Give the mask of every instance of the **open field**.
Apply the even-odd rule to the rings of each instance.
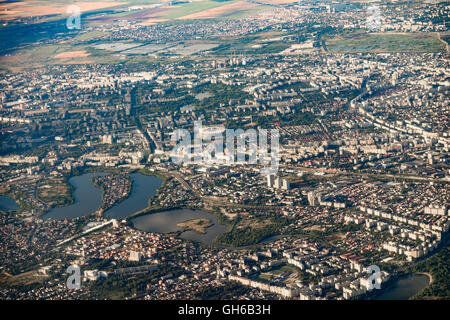
[[[54,57],[67,52],[82,51],[85,47],[76,47],[68,45],[45,45],[28,50],[24,50],[8,55],[0,56],[0,68],[7,68],[9,69],[18,67],[20,69],[25,63],[29,67],[38,67],[42,65],[49,64],[62,61]]]
[[[191,44],[180,44],[172,48],[167,49],[169,52],[184,56],[192,55],[200,52],[209,50],[214,48],[218,46],[218,44],[212,43],[193,43]]]
[[[289,4],[297,2],[302,2],[298,0],[259,0],[258,2],[270,4]]]
[[[51,179],[47,181],[40,184],[37,192],[38,198],[45,202],[51,206],[56,205],[62,205],[69,204],[72,200],[72,190],[70,185],[65,180],[61,179]]]
[[[255,7],[259,7],[259,5],[250,3],[242,0],[219,1],[207,0],[197,0],[189,2],[171,5],[167,2],[156,2],[152,4],[142,4],[138,2],[129,3],[129,5],[138,5],[141,9],[129,11],[124,11],[98,16],[91,16],[86,19],[92,23],[110,23],[119,19],[136,22],[142,25],[148,25],[178,19],[203,19],[218,18],[246,11]]]
[[[161,53],[169,53],[184,56],[192,55],[203,51],[207,51],[212,49],[218,46],[220,44],[215,43],[200,41],[193,41],[195,42],[180,43],[176,42],[163,44],[152,44],[144,45],[140,43],[117,42],[111,43],[103,43],[95,45],[92,48],[99,50],[111,51],[115,52],[119,52],[126,55],[145,55],[158,52]]]
[[[144,55],[160,51],[171,45],[169,44],[148,44],[150,45],[146,45],[133,48],[126,50],[122,52],[123,54],[132,55]]]
[[[208,0],[200,1],[188,3],[184,3],[179,5],[173,6],[162,18],[170,19],[174,19],[194,14],[217,7],[225,6],[223,2],[219,2]]]
[[[204,234],[206,233],[206,228],[210,227],[212,224],[210,220],[205,218],[199,218],[201,219],[196,219],[183,222],[177,224],[177,226],[184,229],[196,231],[196,232]]]
[[[72,4],[76,4],[80,8],[81,12],[84,12],[114,7],[126,4],[128,2],[105,1],[83,2],[60,2],[28,1],[19,1],[15,2],[0,2],[0,19],[5,20],[11,20],[19,18],[32,17],[37,17],[51,15],[67,15],[67,7]]]
[[[12,275],[7,273],[4,273],[0,274],[0,288],[15,286],[22,286],[43,281],[46,277],[47,276],[37,273],[39,272],[34,271],[30,271],[20,274],[16,275]]]
[[[89,41],[97,39],[104,37],[107,33],[99,31],[91,31],[86,33],[80,34],[76,36],[71,40],[74,42],[78,42]]]
[[[145,63],[152,60],[150,56],[132,55],[125,50],[120,55],[116,52],[111,50],[100,50],[96,49],[91,45],[77,45],[67,42],[57,45],[44,45],[30,49],[23,49],[7,55],[0,55],[0,69],[9,70],[13,72],[19,72],[25,69],[40,67],[47,65],[62,64],[82,64],[105,63],[112,64],[123,63],[126,57],[126,61],[131,63],[136,62],[140,62]],[[133,53],[136,54],[144,54],[142,53]]]
[[[330,51],[349,52],[437,52],[445,50],[445,45],[433,34],[417,34],[395,33],[377,33],[375,34],[360,34],[343,38],[338,38],[327,40],[326,45]]]
[[[245,1],[239,1],[237,2],[229,3],[222,6],[210,9],[180,17],[177,19],[210,19],[217,18],[221,17],[225,15],[229,15],[237,12],[247,10],[253,8],[257,6],[257,4],[252,3]]]
[[[155,4],[150,7],[142,7],[142,10],[123,11],[115,13],[110,13],[105,15],[97,16],[92,16],[87,18],[88,21],[96,23],[111,23],[118,20],[118,19],[143,23],[155,20],[166,20],[162,18],[170,13],[176,6],[169,6],[161,4]]]
[[[258,274],[257,281],[270,282],[280,285],[281,284],[288,284],[300,279],[304,280],[303,279],[301,270],[294,266],[289,264],[282,264],[284,265],[277,266],[271,269],[270,271]]]
[[[99,44],[94,46],[95,49],[110,51],[118,52],[141,46],[143,44],[139,43],[135,43],[115,42],[113,43],[107,43]]]
[[[60,53],[54,56],[54,58],[58,59],[62,59],[77,58],[86,57],[90,55],[89,53],[88,53],[84,50],[80,51],[71,51]]]

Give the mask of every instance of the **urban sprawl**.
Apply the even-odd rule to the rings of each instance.
[[[274,299],[333,300],[370,298],[383,290],[374,289],[369,265],[381,269],[377,276],[383,288],[446,248],[450,223],[449,109],[448,2],[379,2],[381,25],[367,25],[368,4],[349,1],[301,1],[288,4],[273,4],[263,13],[232,19],[190,20],[180,23],[161,22],[147,25],[123,19],[83,25],[77,37],[98,32],[104,35],[95,41],[80,40],[90,54],[83,63],[52,63],[16,70],[2,67],[0,71],[0,219],[0,299]],[[194,123],[201,122],[203,138],[224,134],[232,128],[244,142],[248,130],[278,132],[277,170],[264,175],[264,164],[257,161],[225,161],[227,146],[210,161],[174,161],[175,131],[182,129],[194,135]],[[91,212],[79,212],[76,217],[52,218],[51,211],[76,204],[77,187],[71,178],[86,175],[101,194],[101,205]],[[143,209],[126,216],[110,216],[107,212],[133,196],[134,175],[156,177],[162,182]],[[198,218],[182,220],[175,231],[153,232],[137,226],[138,219],[183,209],[205,214]],[[81,269],[81,288],[67,288],[67,268],[73,264]],[[204,236],[220,225],[224,229],[212,240],[198,241],[187,239],[186,235]],[[37,45],[55,45],[72,37],[70,32],[41,41]],[[194,149],[180,151],[206,158],[208,138],[198,155]],[[246,141],[243,160],[250,159],[254,141]],[[145,9],[138,6],[123,9],[135,13]],[[94,60],[111,58],[111,64]],[[9,209],[3,202],[14,202]]]

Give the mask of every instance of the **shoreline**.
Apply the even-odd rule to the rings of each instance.
[[[69,218],[70,219],[85,217],[95,216],[100,214],[104,218],[109,218],[104,213],[121,203],[132,195],[134,186],[134,182],[132,178],[131,179],[131,174],[140,174],[144,176],[153,176],[158,178],[162,180],[160,176],[155,174],[145,174],[135,170],[130,171],[108,170],[103,171],[96,168],[94,168],[98,170],[81,170],[75,174],[70,176],[66,177],[68,183],[71,187],[73,194],[73,202],[62,206],[55,207],[51,207],[46,210],[40,214],[38,218],[44,220],[50,211],[55,208],[62,208],[70,206],[75,204],[79,201],[74,197],[75,192],[75,188],[69,180],[81,176],[85,174],[90,174],[94,175],[88,180],[93,186],[101,191],[101,202],[98,208],[94,211],[77,217]],[[126,175],[129,181],[128,188],[128,193],[126,196],[122,197],[113,205],[107,208],[104,208],[104,196],[105,192],[104,188],[97,184],[94,180],[94,178],[100,175],[106,175],[109,174],[121,174]],[[143,209],[124,218],[126,219],[141,211],[148,209],[149,207]],[[155,195],[151,196],[154,197],[158,193],[162,185],[162,182],[161,185],[156,191]]]
[[[425,275],[427,276],[429,281],[427,285],[423,288],[419,290],[406,299],[407,300],[411,299],[412,298],[430,286],[433,280],[431,274],[424,272],[411,272],[413,273],[404,274],[400,274],[392,278],[387,282],[387,286],[381,288],[380,292],[373,293],[368,295],[364,300],[376,300],[376,298],[394,288],[396,284],[400,281],[405,279],[411,276],[418,275]],[[404,299],[386,299],[389,300],[406,300]]]
[[[413,274],[422,274],[428,276],[429,280],[429,283],[427,287],[426,288],[432,284],[434,280],[433,281],[433,277],[430,273],[426,272],[416,272]]]

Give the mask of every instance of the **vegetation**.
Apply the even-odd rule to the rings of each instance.
[[[73,192],[73,186],[69,183],[63,179],[54,178],[56,179],[48,179],[44,181],[41,181],[38,187],[38,198],[47,204],[51,207],[56,206],[65,206],[74,203]]]
[[[224,244],[236,246],[240,246],[251,245],[256,244],[265,238],[277,234],[282,227],[286,225],[286,220],[281,218],[270,218],[272,219],[267,219],[267,223],[263,224],[264,225],[258,227],[257,223],[253,223],[250,225],[239,225],[239,218],[232,227],[230,231],[222,234],[217,237],[216,242],[220,244]]]
[[[450,246],[447,246],[438,253],[416,265],[412,270],[414,272],[425,272],[430,273],[433,279],[431,285],[412,298],[415,299],[450,299],[450,276],[449,278],[450,270]]]
[[[178,276],[182,273],[182,271],[168,266],[161,266],[156,270],[151,272],[129,276],[119,275],[112,275],[105,279],[100,279],[94,282],[91,286],[91,290],[102,298],[117,299],[121,299],[142,293],[147,291],[147,286],[151,281],[164,276],[170,277],[170,275],[174,276]]]
[[[356,37],[354,34],[352,38],[327,41],[327,47],[332,51],[357,52],[427,52],[438,52],[444,50],[444,44],[435,37],[434,36],[417,34],[412,35],[404,34],[387,34],[374,34]]]
[[[186,230],[191,230],[204,234],[206,233],[206,228],[210,227],[212,224],[210,220],[206,218],[201,218],[199,219],[195,219],[179,223],[176,225]]]
[[[243,286],[233,282],[229,283],[222,287],[205,287],[201,289],[197,294],[196,292],[196,298],[203,300],[218,300],[231,299],[243,295],[247,293],[249,289]]]

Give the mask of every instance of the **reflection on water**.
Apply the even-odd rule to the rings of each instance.
[[[418,293],[424,289],[429,285],[430,280],[428,276],[424,274],[411,274],[404,278],[397,280],[395,284],[384,291],[373,299],[377,300],[406,300]]]
[[[176,210],[172,210],[154,213],[138,217],[131,220],[133,224],[137,229],[149,232],[162,233],[168,233],[183,230],[176,224],[189,220],[203,218],[210,219],[213,225],[206,229],[206,234],[202,234],[194,231],[186,231],[181,234],[181,238],[201,242],[207,244],[211,244],[217,236],[227,231],[227,226],[219,223],[214,214],[199,210],[183,209],[178,209]]]
[[[7,211],[17,210],[19,209],[19,205],[17,204],[13,198],[6,196],[0,196],[0,209]]]
[[[55,208],[48,211],[42,218],[45,219],[69,219],[88,215],[99,209],[102,203],[102,191],[93,184],[91,180],[94,176],[101,175],[105,173],[88,173],[80,176],[73,177],[69,179],[69,183],[74,187],[74,203],[68,206]],[[158,177],[142,175],[143,174],[136,173],[129,175],[133,182],[132,190],[129,197],[103,213],[112,218],[116,218],[120,219],[130,215],[147,207],[148,201],[157,191],[162,181]]]

